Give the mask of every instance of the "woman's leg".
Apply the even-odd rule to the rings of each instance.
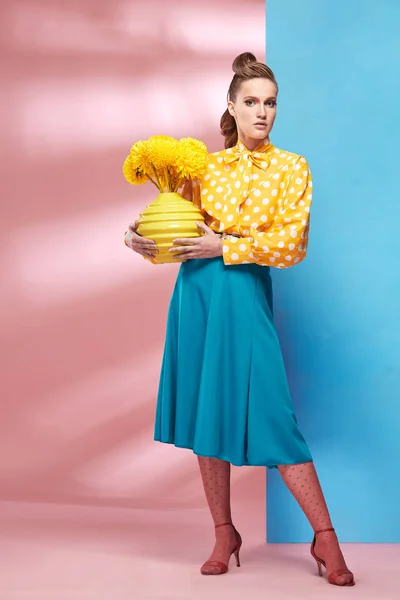
[[[198,457],[199,465],[205,493],[207,501],[211,514],[215,526],[227,523],[232,523],[231,516],[230,493],[230,476],[231,466],[228,462],[213,458]],[[233,548],[237,545],[237,538],[233,527],[228,525],[215,529],[216,540],[214,548],[207,562],[210,561],[216,561],[228,564]],[[218,574],[220,570],[217,566],[208,565],[202,567],[202,571],[212,574]]]
[[[278,467],[284,482],[295,498],[309,521],[314,531],[332,527],[331,519],[313,462],[294,465],[283,465]],[[340,569],[347,568],[344,558],[340,549],[335,532],[327,532],[318,535],[315,548],[316,555],[324,559],[327,565],[327,569],[328,573],[333,572]],[[337,578],[337,583],[342,585],[352,580],[352,575],[342,575]]]

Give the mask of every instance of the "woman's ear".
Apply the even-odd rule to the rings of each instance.
[[[229,114],[235,118],[235,112],[233,102],[229,101],[227,106]]]

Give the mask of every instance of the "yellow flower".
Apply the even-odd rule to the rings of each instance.
[[[176,168],[181,178],[188,179],[196,179],[202,176],[206,167],[208,159],[208,152],[204,143],[192,138],[182,138],[179,143],[179,147],[178,156],[176,162]]]
[[[137,168],[132,160],[131,155],[129,155],[126,159],[123,166],[123,172],[125,177],[129,183],[133,184],[138,185],[146,183],[149,179],[145,172]]]
[[[161,135],[151,137],[146,141],[138,141],[132,147],[123,167],[124,176],[131,184],[142,184],[149,180],[158,188],[160,192],[165,191],[175,192],[186,179],[196,179],[201,177],[204,173],[208,158],[208,153],[205,144],[193,138],[184,138],[179,141],[169,136]]]
[[[137,169],[142,172],[148,173],[151,169],[150,159],[149,154],[149,145],[147,141],[137,141],[132,147],[129,154],[132,163],[132,167]]]
[[[153,136],[148,139],[148,159],[157,171],[170,167],[175,163],[178,152],[178,141],[172,137],[160,135],[161,136]]]

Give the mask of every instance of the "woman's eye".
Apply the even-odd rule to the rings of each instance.
[[[275,107],[276,105],[276,101],[274,100],[269,100],[266,104],[270,107]]]
[[[248,106],[253,106],[254,104],[254,100],[246,100],[245,103]]]

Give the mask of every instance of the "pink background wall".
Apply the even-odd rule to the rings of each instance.
[[[122,2],[117,0],[1,0],[0,29],[2,99],[0,104],[2,208],[0,264],[2,418],[0,426],[0,499],[136,507],[203,507],[204,499],[193,453],[152,442],[153,418],[168,302],[178,267],[150,265],[123,246],[123,233],[130,221],[154,198],[156,190],[151,185],[131,189],[122,176],[121,165],[133,141],[158,133],[202,138],[212,152],[223,146],[218,126],[231,76],[231,62],[238,53],[249,50],[264,60],[265,0],[217,0],[192,3],[186,1],[140,0]],[[264,469],[234,469],[234,499],[264,511]]]

